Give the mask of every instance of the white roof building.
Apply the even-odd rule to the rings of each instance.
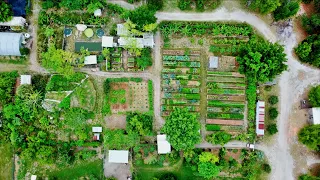
[[[120,37],[118,40],[119,46],[122,47],[127,47],[131,48],[129,47],[143,48],[144,46],[143,42],[143,38],[139,38],[125,37]]]
[[[31,75],[21,75],[20,78],[20,85],[28,84],[29,86],[31,83]]]
[[[166,140],[166,135],[157,135],[157,142],[158,154],[166,154],[171,152],[171,147],[170,143]]]
[[[102,36],[102,47],[113,47],[114,43],[113,42],[113,37],[111,36]]]
[[[129,151],[125,150],[109,150],[109,162],[112,163],[128,163],[129,153]]]
[[[102,131],[102,127],[92,127],[92,132],[99,133],[103,132]]]
[[[320,124],[320,107],[315,107],[313,108],[312,109],[312,124],[317,125],[315,124]]]
[[[26,19],[22,17],[13,17],[10,21],[4,22],[0,22],[0,26],[24,26],[26,22]]]
[[[31,175],[31,180],[36,180],[37,178],[37,176],[35,175]]]
[[[97,56],[95,55],[89,55],[91,56],[86,56],[84,62],[85,65],[90,65],[97,64]]]
[[[117,24],[117,35],[120,36],[128,36],[129,34],[129,30],[123,25],[125,24]]]
[[[143,36],[143,44],[145,47],[149,47],[153,48],[155,44],[154,41],[154,37],[152,33],[144,33]]]
[[[0,56],[2,55],[6,56],[8,55],[17,56],[21,56],[20,50],[21,46],[22,41],[23,43],[24,37],[22,33],[16,33],[0,32]]]
[[[264,127],[265,111],[265,102],[263,101],[259,101],[257,102],[256,111],[256,134],[259,136],[263,136],[264,134]]]
[[[209,68],[218,68],[218,57],[214,56],[210,56],[209,59]]]

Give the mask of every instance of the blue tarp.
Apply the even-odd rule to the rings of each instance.
[[[12,8],[14,16],[25,16],[26,14],[26,10],[25,10],[27,3],[26,5],[26,0],[9,0],[7,1],[12,7]]]

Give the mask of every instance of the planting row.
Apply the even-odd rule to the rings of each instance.
[[[160,108],[162,108],[161,111],[171,111],[175,109],[173,108],[187,108],[188,110],[189,111],[196,112],[200,110],[199,106],[170,106],[164,105]]]
[[[199,68],[200,66],[200,62],[193,61],[191,62],[184,62],[168,61],[163,61],[163,66],[174,67],[194,67]]]
[[[242,85],[245,81],[245,79],[241,77],[236,77],[220,76],[208,76],[207,79],[208,82],[212,82],[227,83],[242,83]]]
[[[248,41],[250,39],[246,38],[244,39],[234,38],[217,38],[213,39],[211,43],[216,44],[226,44],[237,45],[241,45],[239,44],[244,43]]]
[[[220,113],[208,113],[207,116],[207,118],[212,119],[230,119],[241,120],[245,117],[244,116],[241,112],[241,114],[235,113],[230,114]]]
[[[209,49],[210,52],[215,53],[228,54],[233,53],[237,53],[239,49],[239,46],[237,45],[227,45],[221,46],[215,45],[211,45]]]
[[[207,95],[207,99],[210,100],[214,100],[229,101],[245,101],[245,96],[243,95],[232,96],[226,95]]]
[[[199,61],[199,59],[197,58],[190,58],[190,56],[185,56],[187,55],[183,56],[175,56],[163,55],[163,60],[166,61]]]
[[[230,95],[241,95],[245,94],[245,90],[241,89],[223,89],[217,88],[215,89],[208,89],[207,92],[209,94],[218,94],[223,95],[221,94]]]
[[[161,89],[165,92],[172,92],[172,93],[176,92],[181,93],[194,94],[198,94],[200,92],[200,88],[194,88],[182,87],[178,87],[166,86],[168,87],[164,87]]]
[[[188,86],[188,87],[191,86],[199,87],[200,86],[200,82],[198,81],[182,80],[175,80],[165,79],[167,80],[162,80],[162,86]]]
[[[232,102],[226,101],[212,100],[208,100],[207,103],[208,103],[208,107],[223,107],[238,108],[244,108],[245,106],[245,104],[240,102]]]
[[[200,76],[198,75],[184,75],[168,74],[162,74],[162,79],[166,79],[179,80],[196,80],[200,79]]]
[[[168,69],[164,68],[166,69],[162,69],[162,73],[167,73],[182,74],[200,74],[200,69],[198,68],[180,68]]]
[[[167,105],[200,105],[200,101],[198,100],[183,100],[167,99],[162,99],[162,102],[160,103]]]
[[[207,82],[207,87],[211,89],[223,88],[228,89],[245,89],[246,85],[247,84],[241,83],[223,83],[209,82],[208,84]]]
[[[178,93],[180,94],[165,93],[164,94],[164,98],[167,99],[180,99],[195,100],[200,100],[200,94],[182,94]]]

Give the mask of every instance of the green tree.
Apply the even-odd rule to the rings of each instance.
[[[315,86],[317,87],[312,87],[310,91],[308,96],[310,103],[313,107],[320,107],[320,86]]]
[[[136,133],[142,136],[144,136],[148,135],[152,132],[153,124],[153,117],[145,114],[138,113],[134,112],[136,113],[129,113],[127,116],[127,132],[132,133]]]
[[[0,3],[0,22],[6,22],[11,20],[12,18],[13,13],[10,5],[3,1],[1,2]]]
[[[280,0],[246,0],[249,5],[248,7],[253,10],[256,11],[260,12],[262,14],[267,14],[272,12],[276,10],[278,6],[280,6],[281,5]]]
[[[271,120],[273,120],[277,118],[278,114],[278,112],[276,108],[272,107],[269,109],[269,116]]]
[[[74,65],[76,65],[76,61],[78,57],[80,56],[72,52],[65,51],[61,49],[56,49],[55,45],[54,44],[50,44],[47,52],[45,52],[41,53],[42,63],[45,68],[50,69],[67,77],[69,77],[73,75],[74,73]]]
[[[162,9],[164,4],[163,0],[147,0],[147,4],[150,9],[157,11]]]
[[[299,58],[304,61],[308,61],[308,58],[310,54],[312,51],[312,44],[310,44],[307,42],[303,42],[299,44],[297,48],[295,48],[295,51]]]
[[[215,177],[219,174],[220,170],[219,166],[215,165],[214,163],[206,162],[205,163],[201,163],[198,165],[198,169],[199,175],[205,178],[209,179]]]
[[[278,103],[278,97],[273,95],[274,96],[270,96],[268,100],[268,102],[272,105],[274,105]]]
[[[287,61],[283,46],[277,44],[273,44],[257,38],[253,37],[249,42],[245,44],[240,47],[239,54],[236,59],[240,66],[238,71],[243,74],[252,79],[256,79],[261,82],[269,81],[273,79],[287,69],[287,65],[284,63]]]
[[[299,10],[300,7],[299,2],[295,1],[289,1],[291,2],[286,2],[282,5],[280,6],[273,12],[274,18],[277,21],[286,19],[291,17],[295,15],[296,15]]]
[[[137,25],[137,29],[139,30],[143,30],[143,27],[148,24],[151,24],[156,23],[157,18],[155,16],[156,11],[154,10],[153,10],[146,5],[142,5],[144,6],[141,6],[132,11],[129,11],[124,14],[123,13],[123,18],[126,19],[130,19],[133,23]]]
[[[104,7],[102,3],[98,1],[99,2],[92,2],[88,5],[87,10],[89,13],[94,13],[94,11],[100,8],[103,8]]]
[[[320,125],[310,125],[301,129],[298,134],[299,141],[304,144],[309,148],[312,150],[319,151],[320,149],[320,135],[319,137],[320,129]]]
[[[219,157],[218,157],[210,152],[202,152],[199,156],[199,162],[202,163],[210,162],[211,163],[217,163],[219,161]]]
[[[4,72],[0,73],[0,107],[5,104],[9,103],[12,99],[13,95],[13,91],[15,83],[16,83],[16,79],[18,76],[18,75],[17,71],[13,71],[11,72]]]
[[[137,67],[144,70],[146,68],[150,66],[152,66],[152,62],[151,49],[147,48],[143,48],[141,52],[141,56],[136,58]]]
[[[124,149],[128,149],[135,146],[139,143],[140,139],[138,134],[135,133],[125,134],[125,131],[120,129],[114,130],[113,130],[108,129],[104,131],[104,145],[110,149],[120,149],[118,150]]]
[[[206,139],[209,142],[213,144],[218,144],[223,145],[227,143],[231,140],[232,135],[224,131],[220,131],[216,132],[207,136]]]
[[[195,145],[195,144],[200,143],[201,137],[199,132],[200,126],[199,120],[197,119],[196,115],[189,113],[188,109],[175,108],[166,119],[165,125],[163,126],[162,131],[167,134],[168,140],[171,144],[174,149],[179,150],[184,150],[193,149]]]
[[[267,126],[267,131],[270,132],[268,133],[272,135],[277,133],[278,132],[277,125],[276,124],[272,124]]]

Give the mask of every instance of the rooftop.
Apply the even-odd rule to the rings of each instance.
[[[31,82],[31,75],[21,75],[20,78],[20,85],[29,84],[30,86]]]
[[[112,163],[128,163],[128,161],[129,151],[125,150],[109,150],[109,162]]]
[[[313,124],[320,124],[320,107],[314,107],[313,109],[312,107],[313,120]]]
[[[157,135],[157,140],[158,154],[166,154],[171,152],[171,146],[169,142],[168,141],[167,142],[166,135]]]

